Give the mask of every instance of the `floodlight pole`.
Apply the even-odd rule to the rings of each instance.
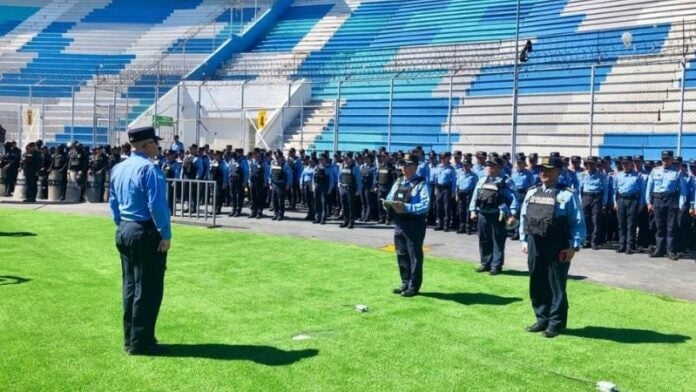
[[[596,66],[594,63],[591,68],[591,77],[590,86],[591,90],[590,95],[589,120],[589,147],[588,156],[593,155],[594,122],[595,112],[595,86],[596,70]]]
[[[684,109],[685,87],[686,67],[686,63],[683,61],[680,63],[682,68],[681,71],[680,101],[679,127],[677,142],[677,155],[680,156],[682,155],[682,147],[684,115]]]
[[[517,135],[518,87],[519,83],[519,47],[520,25],[520,14],[521,0],[517,0],[516,13],[515,47],[515,54],[514,52],[515,59],[513,75],[513,89],[511,131],[511,156],[513,157],[516,155]]]

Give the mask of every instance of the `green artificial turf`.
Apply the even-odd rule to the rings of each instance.
[[[157,330],[158,339],[170,347],[170,357],[131,357],[122,352],[120,264],[113,242],[115,226],[106,218],[0,209],[0,389],[11,391],[72,390],[97,391],[143,390],[304,391],[591,391],[598,380],[611,380],[623,391],[696,391],[696,304],[648,294],[574,281],[569,282],[571,308],[568,334],[552,340],[522,330],[534,321],[527,296],[528,278],[521,272],[494,277],[475,274],[471,265],[426,256],[424,295],[407,300],[389,293],[399,282],[394,254],[372,249],[294,238],[176,226],[169,258],[164,300]],[[367,314],[354,311],[356,303],[370,306]],[[292,340],[297,334],[308,334],[309,340]]]

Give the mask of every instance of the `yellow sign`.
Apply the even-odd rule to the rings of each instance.
[[[33,121],[34,113],[33,109],[27,109],[26,115],[27,123],[29,126],[33,125]]]
[[[257,128],[261,129],[264,128],[267,122],[267,112],[266,110],[262,110],[258,112],[257,117]]]

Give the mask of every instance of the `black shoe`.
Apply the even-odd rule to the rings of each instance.
[[[378,223],[383,224],[387,223],[386,222],[386,219],[380,219],[378,222]]]
[[[583,243],[582,248],[586,249],[589,248],[590,248],[590,244],[588,243]]]
[[[465,233],[468,235],[473,235],[474,233],[474,232],[470,230]]]
[[[491,271],[489,267],[482,266],[484,265],[479,265],[475,270],[475,272],[480,273]]]
[[[344,222],[340,224],[339,227],[342,228],[346,228],[348,225],[348,223],[346,222]]]
[[[434,231],[443,231],[444,229],[444,227],[438,226],[434,228]]]
[[[491,269],[489,273],[490,275],[494,276],[500,274],[500,270],[492,269]]]
[[[678,261],[680,257],[679,253],[670,253],[668,256],[669,259],[673,261]]]
[[[325,225],[326,223],[326,219],[322,219],[320,223],[321,225]]]
[[[635,253],[635,248],[630,247],[626,249],[626,253],[627,255],[631,255]]]
[[[304,220],[309,221],[314,221],[314,218],[310,216],[306,216],[304,219]]]
[[[397,294],[403,294],[401,293],[407,290],[407,288],[403,286],[402,286],[399,287],[392,290],[392,293]]]
[[[651,258],[658,258],[663,257],[666,255],[663,253],[653,252],[649,254],[650,259]]]
[[[275,216],[271,219],[274,221],[278,220],[280,218],[277,216]]]
[[[349,229],[353,229],[354,227],[354,222],[351,221],[348,225],[347,228]]]
[[[450,228],[449,227],[445,227],[443,231],[446,232],[450,232]]]
[[[158,344],[154,344],[144,349],[140,349],[132,348],[127,349],[127,354],[135,356],[155,356],[165,354],[170,351],[166,347]]]
[[[542,336],[545,338],[554,338],[559,335],[560,335],[560,331],[552,330],[548,330],[548,329],[542,332]]]
[[[592,244],[591,247],[593,250],[597,250],[599,249],[598,245],[594,244]]]
[[[465,229],[461,229],[461,228],[457,230],[456,233],[458,234],[462,234],[466,232],[466,230]]]
[[[626,251],[626,249],[621,247],[617,249],[616,248],[616,253],[625,253]]]
[[[262,219],[263,215],[259,213],[260,214],[257,214],[255,218],[258,219]]]
[[[320,222],[320,220],[313,220],[312,223],[315,224],[319,224]]]
[[[249,219],[251,219],[256,218],[256,214],[253,213],[249,215],[248,218]]]
[[[416,296],[417,294],[418,296],[418,292],[412,289],[408,289],[401,292],[401,296],[403,297],[407,297],[407,298]]]
[[[538,322],[534,324],[525,328],[526,331],[529,332],[533,333],[545,331],[547,328],[547,326],[539,323],[540,322]]]

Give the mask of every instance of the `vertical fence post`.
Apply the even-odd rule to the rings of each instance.
[[[97,125],[98,127],[97,116],[97,87],[95,84],[93,91],[93,121],[92,140],[92,144],[95,145],[96,143]]]
[[[679,125],[677,143],[677,155],[680,156],[682,155],[683,127],[684,119],[684,108],[685,88],[686,66],[686,62],[681,62],[681,75],[680,98],[680,102]]]
[[[394,87],[395,77],[390,78],[390,87],[388,107],[388,122],[387,127],[388,125],[387,134],[387,152],[391,152],[392,131],[393,123],[393,109],[394,91]]]
[[[595,110],[594,112],[595,100],[595,85],[596,69],[596,65],[593,64],[591,67],[590,91],[589,120],[589,131],[588,152],[588,156],[593,155],[594,137],[594,118]]]
[[[178,83],[176,87],[176,93],[177,95],[176,100],[176,104],[175,125],[175,133],[176,135],[180,135],[180,115],[181,111],[180,104],[180,89],[181,83]]]
[[[17,121],[17,125],[18,133],[17,137],[18,139],[18,143],[23,144],[22,137],[23,114],[23,110],[22,105],[18,105]]]
[[[247,147],[253,149],[253,146],[246,146],[247,142],[246,121],[246,114],[244,109],[245,103],[245,88],[247,81],[243,81],[241,85],[240,110],[240,133],[242,140],[243,144],[243,148],[247,149]]]
[[[156,125],[156,133],[159,137],[160,131],[160,125],[158,121],[156,123],[156,119],[158,115],[158,111],[159,105],[158,107],[159,95],[159,81],[158,79],[154,88],[155,88],[155,100],[154,105],[153,124],[151,125]]]
[[[304,100],[301,100],[300,109],[300,149],[304,149]]]
[[[456,71],[450,75],[449,86],[448,112],[448,121],[447,140],[448,152],[452,150],[451,135],[452,137],[452,125],[453,121],[452,117],[453,105],[453,81]]]
[[[340,110],[340,106],[341,92],[342,84],[344,80],[340,80],[338,83],[337,96],[335,104],[334,132],[333,143],[333,152],[335,155],[338,150],[339,142],[339,130]]]
[[[511,126],[511,155],[513,158],[516,154],[517,142],[517,125],[518,103],[519,70],[519,52],[520,18],[520,4],[521,0],[517,0],[516,13],[515,45],[513,79],[512,115]]]
[[[75,117],[75,86],[71,87],[71,116],[70,137],[71,143],[74,139]]]
[[[109,135],[109,139],[107,140],[108,144],[114,144],[116,134],[118,127],[118,122],[117,103],[118,87],[114,84],[113,101],[113,120],[109,130],[110,134]]]
[[[40,130],[39,135],[40,133],[40,139],[45,139],[45,132],[44,128],[45,118],[45,98],[42,98],[41,112],[40,117]]]
[[[198,87],[198,95],[196,103],[196,109],[195,122],[196,122],[195,126],[196,144],[201,144],[200,137],[200,132],[201,110],[201,96],[202,82]]]

